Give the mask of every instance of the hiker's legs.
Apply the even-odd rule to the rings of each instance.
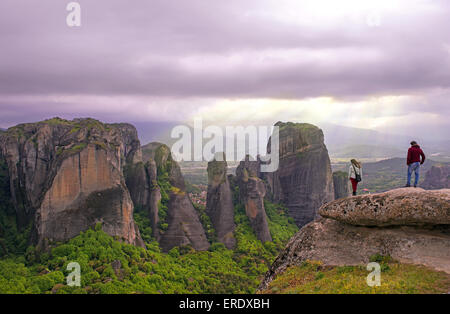
[[[408,165],[407,178],[407,182],[406,186],[410,186],[411,182],[411,177],[413,169],[413,164],[409,164],[411,165]]]
[[[420,163],[417,163],[417,165],[414,171],[415,173],[415,181],[414,186],[416,187],[418,185],[420,174]]]
[[[356,195],[358,181],[357,183],[356,179],[352,178],[351,178],[350,179],[352,186],[353,195]]]

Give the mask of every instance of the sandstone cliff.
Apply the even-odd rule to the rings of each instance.
[[[346,172],[340,171],[333,172],[334,197],[336,199],[345,198],[351,195],[351,188],[350,188],[348,175]]]
[[[321,261],[325,265],[341,266],[346,265],[364,265],[368,263],[371,255],[378,254],[388,255],[401,262],[425,265],[440,271],[450,272],[450,227],[448,207],[450,190],[442,190],[431,194],[423,190],[401,189],[379,194],[353,197],[333,202],[322,207],[320,213],[337,219],[321,217],[302,228],[289,242],[285,249],[277,258],[266,275],[260,287],[265,289],[271,281],[290,266],[299,265],[306,260],[312,260]],[[415,205],[417,201],[423,204],[429,200],[431,206],[420,216]],[[355,204],[363,204],[368,205],[367,209],[360,207],[351,214],[352,219],[344,219]],[[402,203],[402,210],[405,214],[401,214],[392,200]],[[426,219],[426,225],[417,225],[417,219]],[[361,226],[361,222],[365,223],[370,220],[371,227]],[[427,219],[428,214],[436,218]],[[395,217],[395,213],[399,214],[402,218]],[[402,219],[405,225],[399,223]],[[440,208],[444,203],[445,209]],[[387,226],[386,221],[392,222]]]
[[[227,162],[214,160],[208,163],[207,171],[208,173],[208,185],[206,209],[206,213],[210,218],[215,230],[216,230],[218,241],[224,244],[229,249],[235,248],[236,240],[233,234],[235,229],[234,214],[234,209],[230,184],[227,175]]]
[[[264,204],[264,198],[266,194],[266,189],[264,181],[258,177],[258,175],[260,168],[260,161],[251,161],[247,155],[246,159],[240,163],[236,170],[236,181],[239,188],[239,197],[240,201],[245,207],[246,215],[248,216],[251,225],[257,237],[261,242],[272,241],[271,235],[268,226],[267,217]]]
[[[160,244],[165,252],[176,246],[186,245],[190,245],[197,250],[207,250],[209,246],[204,230],[197,213],[186,191],[185,183],[178,163],[172,159],[170,149],[166,145],[159,143],[150,143],[142,148],[144,160],[149,160],[153,161],[156,169],[157,183],[161,189],[161,201],[157,202],[159,205],[159,213],[155,217],[164,218],[159,222],[160,232]],[[154,177],[154,170],[151,176]],[[154,202],[150,207],[154,207]]]
[[[127,124],[104,124],[92,119],[77,119],[69,121],[57,118],[37,123],[21,124],[0,134],[0,149],[8,165],[11,195],[16,212],[19,226],[23,228],[33,221],[33,236],[32,241],[40,246],[44,246],[54,241],[64,241],[101,222],[104,229],[108,233],[132,244],[143,245],[139,232],[133,221],[133,204],[123,176],[123,166],[140,161],[140,146],[135,128]]]
[[[438,164],[433,166],[426,172],[425,176],[425,180],[421,186],[425,189],[433,190],[436,189],[446,189],[450,188],[450,164]]]
[[[324,143],[324,138],[322,130],[310,124],[300,123],[285,123],[279,122],[275,125],[279,127],[279,140],[280,158],[279,169],[273,173],[267,173],[262,175],[269,188],[268,196],[273,202],[285,204],[289,210],[289,214],[293,217],[297,225],[301,227],[314,219],[320,206],[327,202],[334,200],[334,194],[333,181],[330,161],[327,149]]]

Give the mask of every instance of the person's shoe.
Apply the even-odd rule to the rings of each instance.
[[[414,188],[417,188],[417,185],[414,185]]]
[[[410,184],[406,184],[405,187],[411,187]]]
[[[355,196],[357,195],[356,192],[353,192],[352,195]]]

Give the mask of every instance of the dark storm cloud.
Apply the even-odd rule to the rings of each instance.
[[[28,1],[7,0],[1,3],[1,31],[2,45],[0,65],[0,93],[5,94],[141,94],[166,96],[263,97],[291,97],[296,98],[327,95],[348,96],[384,93],[402,93],[423,88],[448,87],[450,83],[449,53],[444,44],[449,42],[448,3],[442,1],[440,11],[420,12],[405,16],[392,14],[384,16],[380,27],[369,27],[364,23],[349,22],[343,25],[324,27],[302,23],[294,24],[251,13],[257,8],[273,9],[269,2],[261,1],[97,1],[81,1],[83,26],[79,29],[71,29],[65,25],[65,1],[36,1],[32,7]],[[330,56],[325,59],[303,58],[302,51],[291,58],[283,57],[280,63],[268,58],[248,65],[245,60],[226,69],[227,56],[244,52],[249,61],[256,52],[263,57],[265,50],[302,49],[308,53],[328,51]],[[183,61],[192,56],[206,60],[213,56],[214,62],[201,72],[188,68]],[[364,50],[378,52],[372,59],[361,58],[360,52]]]

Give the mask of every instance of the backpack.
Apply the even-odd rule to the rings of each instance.
[[[357,173],[355,165],[352,164],[355,174],[355,178],[357,182],[361,182],[362,180],[361,175]]]

